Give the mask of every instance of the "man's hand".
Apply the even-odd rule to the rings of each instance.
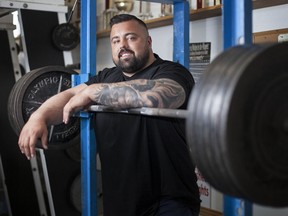
[[[47,127],[53,125],[57,125],[63,122],[63,118],[63,114],[62,116],[64,106],[68,103],[67,108],[70,107],[68,101],[74,96],[88,86],[85,84],[81,84],[77,86],[66,90],[53,96],[48,99],[32,114],[20,133],[19,138],[18,144],[21,151],[29,159],[35,155],[35,148],[36,144],[39,139],[41,140],[42,146],[46,150],[48,147],[48,131]]]
[[[71,98],[64,107],[63,112],[63,121],[66,125],[69,121],[69,118],[75,113],[79,111],[83,110],[92,104],[94,102],[90,99],[89,94],[89,86],[84,89]]]
[[[46,123],[40,118],[34,117],[36,116],[31,116],[29,120],[25,125],[22,130],[19,137],[18,144],[21,151],[29,159],[35,156],[35,146],[39,138],[41,139],[41,142],[44,149],[47,149],[47,140],[48,132]]]

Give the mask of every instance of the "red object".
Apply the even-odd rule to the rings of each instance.
[[[202,0],[197,0],[197,9],[203,8],[202,7]]]

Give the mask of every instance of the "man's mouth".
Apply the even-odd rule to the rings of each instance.
[[[120,58],[127,58],[133,55],[133,53],[129,51],[121,51],[118,56]]]

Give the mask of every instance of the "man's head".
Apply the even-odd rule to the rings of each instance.
[[[124,22],[133,20],[138,22],[141,26],[142,25],[147,31],[148,34],[148,29],[145,23],[140,19],[135,16],[128,14],[120,14],[115,16],[110,19],[110,28],[114,27],[113,26],[113,25]]]
[[[111,31],[110,36],[110,40],[112,51],[112,59],[116,66],[120,67],[124,73],[132,75],[137,72],[151,64],[154,60],[154,57],[152,49],[152,40],[149,35],[148,30],[146,25],[143,21],[132,15],[126,14],[121,14],[113,17],[110,22]]]

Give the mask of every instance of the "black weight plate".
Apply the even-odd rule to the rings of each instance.
[[[52,96],[71,87],[71,75],[76,73],[72,70],[61,66],[47,66],[32,71],[26,74],[20,79],[16,83],[10,93],[8,103],[8,107],[9,113],[8,113],[10,124],[18,136],[22,128],[29,118],[32,113],[39,108],[42,103]],[[62,124],[50,126],[48,129],[48,145],[49,149],[63,149],[80,143],[79,137],[80,131],[80,122],[79,118],[73,117],[70,122],[66,125],[62,123]],[[40,140],[36,147],[41,147]]]
[[[23,84],[21,84],[26,82],[26,76],[22,76],[21,79],[19,79],[13,87],[10,93],[8,100],[8,115],[10,124],[12,128],[18,136],[24,123],[22,116],[22,112],[20,112],[18,111],[19,105],[19,96],[22,92],[22,90],[21,89]]]
[[[79,176],[76,176],[71,185],[70,190],[70,199],[71,203],[75,208],[75,209],[81,213],[82,211],[81,194],[82,196],[81,189],[81,175],[77,175]],[[102,182],[102,177],[101,170],[97,170],[96,173],[97,177],[97,184],[96,182],[97,188],[97,206],[98,214],[102,215],[103,213],[103,201]]]
[[[229,141],[234,142],[241,137],[243,141],[236,145],[234,149],[242,154],[242,167],[237,174],[245,176],[242,180],[243,190],[251,200],[264,205],[277,206],[288,206],[288,197],[288,163],[287,132],[285,128],[285,124],[288,120],[288,114],[287,110],[288,104],[287,96],[288,88],[288,71],[286,62],[288,51],[288,43],[282,43],[269,46],[260,51],[243,73],[234,92],[231,109],[231,115],[229,118],[229,125],[232,126],[228,129]],[[243,112],[242,119],[237,118],[232,114]],[[239,130],[231,124],[239,125]],[[255,187],[249,187],[249,185],[255,185]],[[243,158],[244,154],[246,161]],[[237,100],[240,96],[242,98]]]
[[[68,51],[74,49],[79,44],[80,40],[79,32],[77,28],[71,24],[67,23],[64,23],[59,25],[54,28],[52,34],[52,38],[53,42],[56,47],[57,48],[62,51]]]
[[[214,157],[215,160],[210,162],[215,165],[220,169],[213,169],[215,175],[220,175],[219,182],[221,179],[223,183],[221,187],[226,190],[231,194],[237,194],[243,197],[245,197],[241,183],[241,179],[233,173],[237,170],[235,164],[229,162],[234,159],[230,157],[231,153],[230,144],[225,139],[226,135],[225,132],[227,128],[227,109],[229,109],[229,105],[231,94],[233,91],[233,83],[235,79],[239,73],[236,71],[241,71],[245,68],[245,64],[249,58],[251,56],[255,55],[255,49],[251,48],[247,50],[245,47],[238,47],[238,49],[230,50],[229,55],[229,62],[227,58],[219,69],[223,75],[218,77],[218,83],[213,84],[216,88],[214,92],[207,90],[208,94],[212,100],[211,101],[207,100],[207,105],[210,107],[207,120],[209,125],[211,125],[210,129],[206,129],[208,134],[210,132],[210,140],[214,140],[214,145],[210,146],[216,153]],[[226,157],[223,157],[223,153],[227,155]]]
[[[213,69],[213,73],[207,72],[196,86],[190,99],[189,110],[202,110],[194,116],[192,112],[187,121],[188,125],[188,131],[187,131],[189,142],[191,145],[194,152],[206,160],[201,161],[205,166],[207,173],[204,171],[206,180],[212,179],[214,187],[220,188],[222,192],[228,191],[229,193],[238,194],[241,189],[238,186],[233,180],[229,171],[229,167],[224,160],[223,156],[223,152],[226,151],[226,147],[221,145],[223,137],[219,131],[225,129],[226,123],[222,113],[225,115],[225,107],[223,107],[223,98],[225,94],[229,93],[229,87],[231,76],[228,72],[235,67],[235,62],[241,62],[241,53],[245,52],[245,50],[237,49],[232,49],[229,54],[229,61],[226,61],[228,56],[221,55],[214,61],[211,64],[207,69],[208,71]],[[197,122],[197,134],[196,131],[192,134],[190,129],[192,121],[196,124]],[[219,64],[219,62],[223,62],[224,59],[226,64]],[[201,168],[201,164],[198,164]]]
[[[81,197],[81,175],[77,175],[79,176],[76,176],[71,185],[70,190],[70,200],[72,204],[77,211],[81,213],[82,212]]]
[[[221,81],[219,90],[218,95],[222,95],[221,99],[223,99],[219,102],[220,106],[216,104],[215,106],[220,108],[219,110],[218,127],[214,122],[210,122],[215,126],[213,132],[215,135],[214,140],[217,140],[218,146],[220,149],[221,154],[218,156],[219,164],[226,168],[221,170],[227,171],[222,173],[222,178],[227,180],[226,183],[225,189],[227,188],[231,194],[239,196],[243,198],[249,198],[244,191],[248,189],[246,186],[243,190],[243,176],[239,175],[238,170],[242,168],[242,164],[237,162],[242,161],[242,157],[238,161],[234,154],[240,154],[240,151],[235,150],[235,146],[229,142],[231,141],[227,139],[227,131],[228,127],[227,125],[229,116],[228,115],[231,104],[231,100],[233,96],[234,87],[237,85],[238,79],[249,64],[252,59],[257,55],[259,50],[254,47],[247,47],[243,46],[231,50],[227,59],[223,63],[223,69],[225,72],[225,78]],[[209,120],[216,120],[212,112]],[[224,68],[226,64],[229,67]],[[237,116],[240,117],[240,112]],[[237,124],[232,126],[237,127]],[[251,184],[249,187],[253,187]],[[229,190],[228,185],[230,185]],[[222,156],[225,154],[225,157]]]
[[[207,180],[216,188],[225,193],[233,194],[237,194],[235,191],[235,185],[230,176],[232,173],[228,173],[229,169],[223,160],[223,152],[226,149],[220,144],[224,141],[221,135],[221,130],[225,129],[226,122],[222,115],[223,111],[223,98],[228,89],[227,84],[225,80],[229,79],[231,77],[227,73],[232,66],[239,57],[239,49],[234,49],[229,51],[229,55],[222,54],[214,61],[210,65],[201,80],[193,91],[191,96],[189,108],[192,112],[188,119],[187,132],[189,140],[191,144],[192,152],[199,153],[199,156],[192,156],[193,159],[201,156],[202,160],[196,160],[197,165]],[[191,126],[197,124],[197,129],[192,131]],[[213,74],[211,71],[212,68]]]
[[[288,202],[286,198],[288,194],[287,163],[287,139],[287,112],[288,102],[287,97],[288,87],[287,76],[288,70],[284,67],[288,52],[287,43],[268,46],[239,46],[227,50],[212,62],[203,75],[202,82],[198,82],[191,96],[189,108],[191,113],[187,120],[187,133],[193,159],[207,181],[218,190],[230,195],[247,199],[256,203],[273,206],[286,206]],[[222,74],[214,86],[212,77],[218,73]],[[195,106],[201,98],[202,102]],[[207,157],[209,162],[207,167]]]
[[[78,144],[70,147],[66,149],[65,150],[65,151],[69,158],[75,161],[80,162],[81,160],[81,150],[80,141]]]
[[[236,70],[244,66],[243,53],[245,60],[249,50],[243,50],[238,47],[238,49],[229,50],[229,54],[225,55],[224,54],[217,58],[211,65],[208,71],[212,68],[213,73],[207,72],[206,81],[198,88],[202,88],[201,98],[203,102],[198,105],[199,112],[195,115],[199,118],[197,119],[192,118],[197,124],[199,128],[197,135],[199,139],[199,147],[203,146],[203,152],[209,152],[205,159],[200,166],[204,166],[208,171],[203,174],[207,180],[213,182],[212,185],[226,194],[230,194],[240,196],[244,196],[241,192],[241,186],[238,182],[234,180],[235,174],[234,175],[235,165],[229,161],[231,160],[230,156],[229,147],[225,135],[227,123],[227,108],[229,108],[229,104],[225,104],[225,100],[231,99],[229,95],[234,88],[230,86],[233,80],[233,75],[237,74]],[[207,158],[209,158],[210,167],[207,167]],[[199,99],[198,93],[193,92],[193,96],[197,94]],[[202,124],[201,130],[198,124]]]

